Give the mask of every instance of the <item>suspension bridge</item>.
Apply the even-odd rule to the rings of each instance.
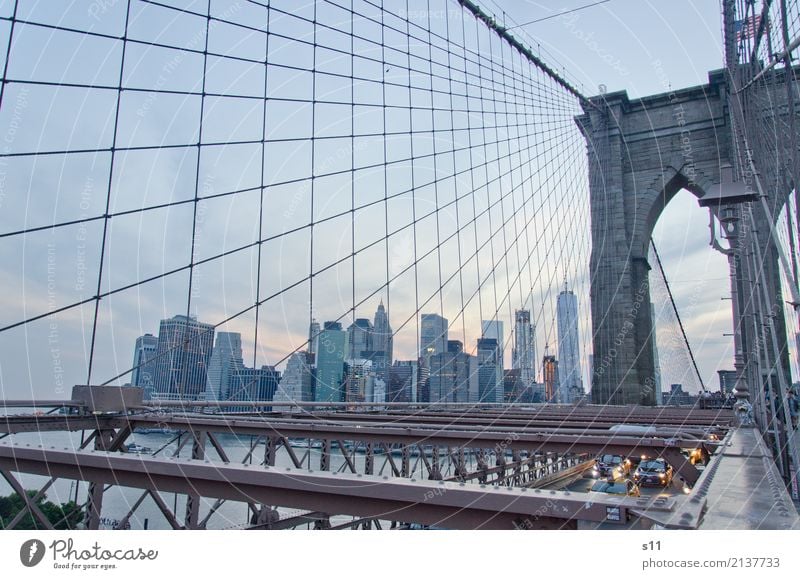
[[[154,0],[78,3],[56,10],[28,0],[13,0],[0,6],[0,132],[0,265],[4,278],[0,326],[0,475],[25,504],[3,527],[60,528],[39,507],[45,496],[74,501],[86,527],[148,528],[143,512],[163,528],[340,529],[350,528],[559,529],[799,529],[798,453],[792,397],[799,292],[796,242],[800,239],[797,64],[800,5],[796,0],[721,0],[725,61],[699,86],[633,99],[624,91],[589,95],[511,20],[469,0],[374,1]],[[712,405],[653,238],[660,215],[679,191],[689,191],[709,213],[710,244],[729,263],[733,352],[732,392]],[[582,482],[605,454],[636,462],[663,460],[668,469],[663,490],[623,496],[586,492]],[[702,396],[692,405],[667,404],[661,381],[666,368]]]

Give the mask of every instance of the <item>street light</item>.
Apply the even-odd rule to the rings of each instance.
[[[740,321],[742,317],[739,300],[742,283],[741,269],[737,263],[740,235],[740,215],[739,206],[746,202],[755,201],[757,197],[752,188],[742,181],[733,181],[733,167],[729,164],[720,166],[720,183],[712,185],[699,201],[700,207],[708,207],[710,215],[711,243],[713,247],[728,257],[731,268],[733,286],[732,297],[732,306],[734,317],[734,331],[735,345],[734,366],[736,370],[736,378],[735,395],[737,399],[734,410],[741,426],[753,425],[753,410],[749,400],[749,393],[744,372],[745,363],[743,353]],[[727,251],[721,247],[715,238],[713,214],[715,209],[730,247]]]

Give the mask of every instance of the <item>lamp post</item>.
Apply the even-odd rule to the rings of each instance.
[[[741,230],[741,204],[750,201],[754,201],[756,197],[752,190],[742,181],[734,182],[732,167],[724,164],[720,169],[720,183],[713,185],[699,201],[700,207],[708,207],[710,212],[711,246],[728,257],[732,287],[731,296],[734,331],[734,368],[736,372],[735,396],[737,401],[734,407],[740,426],[751,426],[753,422],[753,413],[746,374],[746,362],[744,353],[748,350],[745,328],[745,313],[742,309],[743,279],[741,264],[742,239]],[[725,236],[729,243],[729,249],[722,248],[716,238],[714,223],[714,210],[715,208]]]

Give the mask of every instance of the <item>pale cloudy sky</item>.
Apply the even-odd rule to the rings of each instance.
[[[473,158],[466,152],[438,155],[443,142],[428,135],[384,138],[375,131],[416,131],[475,123],[474,115],[413,114],[374,107],[382,102],[404,104],[407,57],[364,41],[355,45],[354,74],[390,82],[384,98],[379,82],[359,83],[356,106],[351,108],[349,37],[336,30],[349,26],[349,15],[327,1],[318,4],[318,18],[333,25],[317,32],[317,41],[340,51],[319,48],[317,83],[307,71],[313,58],[308,46],[292,40],[313,38],[311,3],[274,2],[270,25],[287,36],[272,35],[269,56],[268,93],[272,99],[264,117],[262,64],[266,36],[219,23],[210,35],[206,79],[206,92],[226,95],[204,99],[202,153],[180,145],[197,140],[201,98],[149,90],[200,92],[203,66],[204,19],[132,0],[129,37],[184,48],[180,51],[129,42],[121,81],[129,90],[121,98],[116,146],[132,149],[116,153],[108,203],[115,215],[107,230],[102,291],[116,289],[187,264],[194,229],[196,261],[230,250],[230,254],[195,268],[190,311],[212,324],[237,316],[219,329],[242,332],[247,363],[275,363],[305,341],[309,312],[318,320],[351,319],[353,302],[358,317],[371,317],[380,299],[387,303],[397,337],[395,358],[413,358],[418,334],[414,310],[441,312],[452,321],[453,335],[473,350],[482,319],[499,315],[509,341],[513,309],[523,304],[535,313],[539,356],[547,345],[554,351],[554,300],[566,277],[580,298],[583,355],[591,352],[586,271],[588,224],[584,145],[572,121],[579,108],[535,72],[529,73],[551,109],[535,118],[550,129],[530,139],[536,143],[513,158],[516,169],[506,174],[509,130],[455,132],[449,146],[466,147],[472,137]],[[105,150],[113,140],[116,91],[11,83],[6,87],[0,119],[4,153],[89,149],[82,154],[4,157],[0,166],[0,234],[104,213],[111,155]],[[595,8],[526,27],[544,58],[590,96],[601,83],[635,97],[706,82],[707,71],[722,66],[718,2],[613,0]],[[730,367],[730,315],[724,259],[708,248],[707,219],[690,194],[682,193],[668,206],[656,229],[656,239],[706,382],[716,386],[716,369]],[[96,222],[0,239],[0,266],[6,291],[0,297],[0,327],[94,295],[104,223]],[[53,317],[0,334],[0,386],[4,397],[60,397],[86,378],[94,306],[91,302]],[[115,87],[118,82],[121,42],[21,24],[16,29],[8,78]],[[158,330],[158,319],[187,311],[188,271],[175,273],[100,301],[93,382],[107,379],[130,368],[135,336]],[[62,4],[22,0],[19,18],[116,36],[124,29],[126,2],[69,1]],[[386,2],[386,10],[460,39],[461,14],[453,1]],[[584,4],[494,0],[519,23]],[[213,0],[212,15],[247,25],[263,21],[263,8],[235,0]],[[259,220],[261,224],[260,296],[275,296],[260,309],[258,349],[254,348],[254,311],[238,315],[255,301],[258,278],[258,250]],[[310,285],[311,241],[306,226],[310,215],[312,158],[315,179],[313,264],[318,274]],[[436,151],[410,168],[401,164],[385,172],[377,164]],[[267,189],[260,221],[261,126],[268,141],[263,153]],[[136,209],[192,199],[196,192],[209,200],[139,213]],[[495,40],[475,37],[473,20],[468,42],[502,53]],[[359,20],[359,35],[380,39],[380,26]],[[206,0],[167,0],[163,3],[203,11]],[[307,101],[313,88],[323,100],[312,117]],[[414,107],[431,107],[424,90],[412,96]],[[403,35],[387,32],[386,46],[403,45]],[[7,44],[9,23],[0,21],[0,48]],[[477,254],[458,275],[459,255]],[[476,105],[476,99],[456,99],[454,109]],[[0,16],[9,15],[13,3],[0,0]],[[415,186],[415,204],[402,191]],[[133,150],[150,144],[166,146],[157,150]],[[428,8],[448,18],[422,16]],[[387,21],[403,27],[403,20],[388,15]],[[436,186],[419,186],[438,174]],[[429,213],[414,229],[405,225]],[[434,108],[447,108],[451,103],[435,100]],[[309,145],[311,132],[325,139]],[[463,170],[487,162],[483,171]],[[350,180],[351,164],[362,168]],[[392,277],[391,292],[380,289]],[[510,69],[524,71],[518,60]]]
[[[611,0],[600,5],[521,28],[532,38],[532,43],[540,43],[543,56],[551,56],[564,66],[570,78],[589,95],[596,94],[599,84],[605,84],[608,91],[626,90],[631,99],[706,83],[708,71],[723,68],[720,3],[716,1],[676,0]],[[678,194],[665,210],[656,226],[654,237],[704,382],[712,389],[718,388],[716,370],[732,368],[732,338],[722,335],[732,333],[730,302],[721,298],[730,296],[727,260],[709,246],[708,216],[705,209],[700,209],[694,196],[685,191]],[[556,2],[514,1],[493,0],[519,24],[589,4],[580,0]],[[673,382],[695,385],[696,379],[684,376],[689,358],[672,348],[671,356],[663,355],[662,368],[664,388]],[[674,338],[676,324],[670,319],[668,327],[659,330],[659,341],[665,351]]]

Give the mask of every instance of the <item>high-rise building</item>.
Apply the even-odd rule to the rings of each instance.
[[[418,389],[420,376],[419,369],[419,363],[415,360],[407,361],[395,361],[389,370],[389,378],[387,396],[387,402],[417,402]]]
[[[388,382],[389,371],[389,367],[385,352],[377,350],[365,350],[361,352],[361,358],[371,361],[372,369],[376,376],[385,382]]]
[[[504,401],[507,403],[530,403],[534,401],[534,390],[531,384],[526,386],[522,381],[520,377],[520,369],[504,370]]]
[[[568,290],[565,282],[565,289],[559,294],[557,301],[558,351],[560,403],[569,403],[583,395],[583,387],[581,374],[579,336],[578,327],[578,307],[577,298],[573,292]]]
[[[419,358],[417,362],[418,366],[418,375],[416,399],[412,399],[412,402],[430,402],[431,398],[430,393],[430,368],[423,358]]]
[[[136,338],[131,385],[143,388],[144,392],[144,399],[149,399],[154,386],[156,367],[156,356],[158,344],[158,338],[149,333]]]
[[[263,366],[259,368],[251,368],[243,367],[230,374],[228,401],[242,401],[251,402],[272,401],[281,378],[280,373],[272,366]],[[229,411],[241,411],[245,412],[256,411],[271,411],[272,407],[268,405],[252,407],[254,406],[231,407]]]
[[[545,355],[543,358],[543,371],[544,393],[544,401],[553,403],[563,401],[559,399],[559,363],[553,355]]]
[[[313,317],[309,326],[309,333],[308,352],[311,354],[316,354],[318,350],[318,342],[320,330],[320,325]]]
[[[379,352],[384,352],[385,364],[386,370],[384,374],[388,379],[388,368],[392,366],[393,362],[393,334],[388,315],[381,299],[381,301],[375,313],[373,325],[373,350]]]
[[[442,402],[463,403],[470,402],[470,374],[475,369],[471,361],[475,358],[463,351],[463,344],[459,341],[450,340],[447,344],[447,351],[431,355],[429,359],[430,369],[430,375],[428,379],[430,402]]]
[[[736,370],[717,370],[718,374],[720,387],[720,392],[726,395],[734,392],[736,383]]]
[[[515,315],[514,341],[512,352],[512,369],[519,370],[519,379],[524,387],[532,386],[536,379],[536,359],[535,336],[535,329],[531,322],[530,311],[526,310],[516,310]]]
[[[370,361],[363,359],[349,359],[345,365],[344,390],[344,401],[356,403],[371,402],[373,397],[374,383],[375,375]]]
[[[368,319],[362,318],[357,318],[354,323],[350,325],[347,331],[347,344],[346,357],[352,359],[363,358],[363,352],[373,350],[373,325]]]
[[[478,386],[478,402],[499,403],[503,402],[503,392],[504,384],[503,380],[502,351],[496,338],[481,338],[477,342]]]
[[[313,369],[310,362],[313,355],[307,352],[295,352],[288,359],[286,368],[279,383],[273,400],[277,402],[313,401]],[[300,407],[281,407],[279,410],[294,411]]]
[[[324,329],[319,333],[318,350],[316,358],[317,366],[315,388],[315,401],[326,402],[339,402],[343,400],[343,392],[342,388],[346,345],[346,333],[342,331],[341,324],[337,322],[324,322]]]
[[[448,342],[448,320],[436,314],[422,314],[420,325],[420,358],[424,359],[427,364],[431,356],[438,354],[447,352]]]
[[[153,394],[153,398],[177,400],[197,400],[203,398],[207,381],[207,371],[213,349],[214,333],[214,325],[199,322],[193,317],[178,315],[170,319],[162,320],[160,324],[156,357],[156,368]]]
[[[219,332],[216,337],[216,342],[209,362],[205,395],[206,400],[215,401],[224,401],[229,399],[230,381],[233,374],[244,367],[242,356],[241,334],[234,332]]]

